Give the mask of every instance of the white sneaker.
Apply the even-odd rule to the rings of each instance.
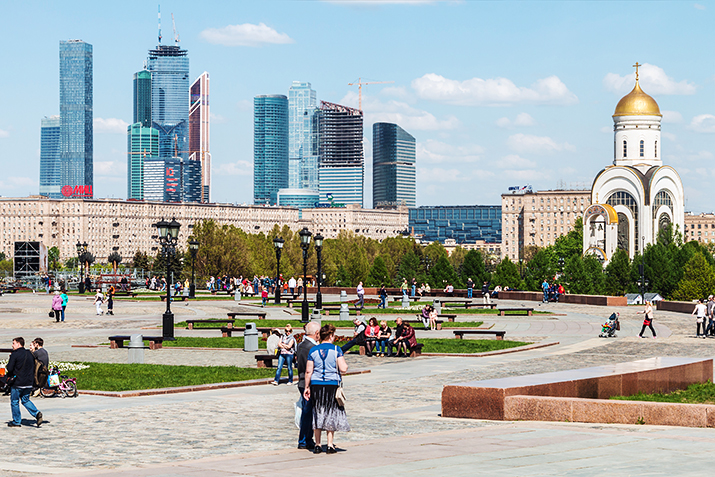
[[[287,385],[289,386],[291,386],[295,383],[291,382],[288,382]]]
[[[270,383],[273,384],[271,385],[278,386],[279,383],[275,381],[274,381]]]

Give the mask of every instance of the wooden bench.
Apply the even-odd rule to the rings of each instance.
[[[415,346],[410,349],[410,357],[414,357],[413,358],[422,354],[422,349],[424,346],[424,344],[418,343]],[[364,356],[362,355],[366,355],[366,347],[364,346],[359,346],[359,355]]]
[[[222,337],[231,337],[233,332],[241,332],[245,331],[245,327],[234,327],[231,326],[227,327],[216,328],[221,330]],[[271,332],[271,328],[256,328],[257,331],[262,334],[262,338],[267,338],[270,332]]]
[[[130,336],[126,335],[119,335],[115,336],[109,336],[110,345],[110,349],[124,348],[124,341],[130,340]],[[162,348],[163,337],[155,337],[143,336],[143,340],[149,341],[149,348],[153,350]]]
[[[462,339],[465,334],[481,335],[486,334],[492,334],[496,335],[496,340],[502,340],[506,333],[506,331],[486,330],[455,330],[453,332],[456,338]]]
[[[179,295],[175,295],[171,297],[173,301],[178,301],[179,299],[182,301],[188,301],[189,299],[189,297],[187,296]],[[166,296],[165,294],[160,296],[161,301],[166,301]]]
[[[496,308],[497,304],[495,303],[486,303],[488,304],[482,303],[465,303],[465,308],[470,309],[468,308],[475,307],[488,307],[492,309]]]
[[[221,324],[225,324],[229,328],[233,327],[234,320],[229,318],[230,319],[198,319],[186,320],[187,325],[189,330],[195,329],[194,328],[193,324],[198,323]]]
[[[500,316],[505,316],[506,314],[510,314],[514,315],[521,314],[520,312],[526,312],[526,316],[532,316],[533,308],[519,307],[514,308],[496,308]]]
[[[137,294],[136,292],[128,291],[123,291],[119,290],[121,291],[115,291],[114,295],[115,297],[128,296],[133,298],[137,296]],[[165,300],[165,295],[164,298]]]
[[[269,368],[274,367],[273,362],[278,359],[278,355],[258,354],[253,356],[256,359],[258,368]]]
[[[264,320],[267,314],[266,312],[228,312],[227,314],[230,318],[235,319],[237,319],[234,317],[241,316],[254,316],[258,318],[260,320]]]
[[[424,328],[424,324],[421,318],[417,320],[403,320],[403,323],[408,323],[412,325],[420,325]],[[436,326],[437,331],[442,329],[442,324],[444,320],[435,320]],[[427,329],[429,328],[429,324],[428,322],[428,327],[422,329]],[[417,315],[418,317],[421,315]]]
[[[298,297],[296,298],[289,298],[285,299],[286,303],[287,303],[287,307],[292,308],[294,302],[298,303],[302,303],[302,297]],[[315,306],[317,301],[313,300],[307,300],[309,306]]]

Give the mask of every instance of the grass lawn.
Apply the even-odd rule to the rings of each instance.
[[[296,332],[301,332],[303,324],[300,320],[245,320],[242,319],[234,321],[234,327],[245,327],[246,322],[254,322],[258,328],[283,328],[287,324],[291,324]],[[484,321],[456,322],[452,322],[444,321],[442,324],[443,328],[472,328],[481,326]],[[194,329],[216,328],[220,328],[226,324],[212,323],[194,323]],[[353,326],[352,321],[322,321],[323,324],[330,323],[337,327],[352,328]],[[174,323],[176,328],[185,328],[188,326],[186,321]],[[386,320],[389,326],[394,329],[396,326],[395,322]],[[370,315],[361,315],[367,319]],[[421,329],[421,325],[415,329]]]
[[[685,390],[680,390],[665,394],[655,393],[657,394],[646,394],[640,393],[630,396],[615,396],[610,398],[616,400],[643,401],[677,403],[708,404],[715,404],[715,384],[709,381],[701,384],[692,384]]]
[[[275,369],[241,368],[230,366],[211,367],[191,366],[178,366],[143,364],[91,363],[82,363],[89,365],[88,369],[66,372],[69,376],[77,378],[77,387],[81,390],[123,391],[185,386],[215,383],[241,381],[271,377],[275,376]]]

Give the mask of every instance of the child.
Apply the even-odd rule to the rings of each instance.
[[[264,285],[261,292],[262,302],[263,307],[264,305],[265,307],[267,303],[268,293],[267,289]]]

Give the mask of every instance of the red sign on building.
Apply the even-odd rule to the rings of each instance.
[[[89,185],[78,185],[74,186],[66,185],[61,188],[61,192],[64,197],[87,198],[93,198],[93,186]]]

